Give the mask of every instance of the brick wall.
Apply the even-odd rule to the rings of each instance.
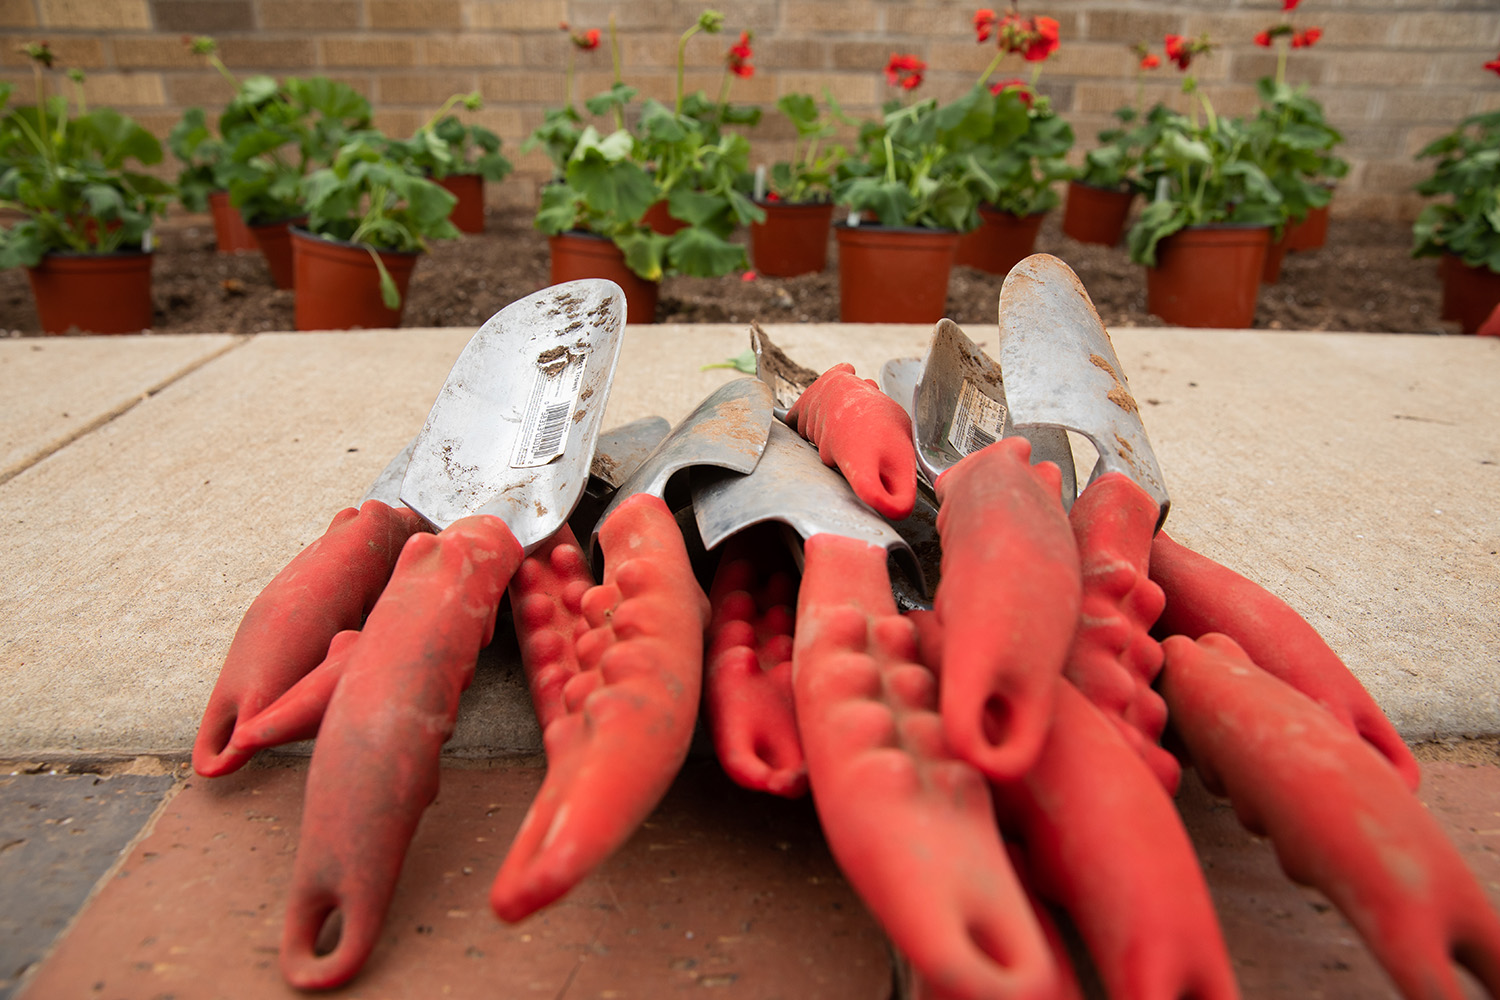
[[[473,117],[499,133],[519,171],[489,194],[493,202],[532,205],[548,165],[539,153],[520,156],[519,145],[547,108],[563,102],[569,46],[558,22],[603,29],[614,14],[626,80],[649,96],[671,99],[676,38],[703,6],[666,0],[0,0],[0,76],[30,95],[31,77],[17,46],[36,39],[50,42],[63,64],[85,70],[89,100],[115,105],[163,136],[187,106],[218,107],[228,95],[227,84],[185,51],[180,36],[206,33],[218,38],[225,61],[239,73],[327,75],[349,83],[373,101],[379,126],[396,135],[409,133],[451,93],[479,90],[486,106]],[[1289,79],[1310,84],[1347,141],[1342,151],[1354,166],[1335,204],[1339,214],[1410,218],[1422,204],[1409,187],[1427,173],[1412,154],[1467,113],[1500,108],[1500,78],[1481,69],[1500,49],[1500,10],[1494,0],[1305,0],[1294,16],[1299,26],[1320,25],[1325,35],[1315,48],[1292,52]],[[969,85],[994,51],[976,43],[969,23],[975,5],[937,0],[739,0],[719,5],[727,16],[725,35],[692,38],[687,51],[687,87],[718,93],[725,49],[743,29],[754,31],[755,76],[733,81],[732,100],[770,107],[781,93],[828,89],[855,115],[872,115],[887,92],[880,72],[891,51],[914,52],[930,64],[923,95],[953,97]],[[1254,80],[1272,71],[1274,57],[1251,42],[1255,32],[1280,20],[1281,0],[1030,0],[1023,12],[1055,16],[1061,24],[1063,47],[1045,66],[1039,84],[1074,126],[1083,150],[1116,107],[1134,97],[1132,43],[1207,32],[1222,47],[1194,68],[1222,113],[1244,113],[1254,105]],[[577,56],[575,95],[593,94],[612,80],[607,46]],[[791,134],[773,111],[751,134],[758,162],[785,155]],[[1146,100],[1181,100],[1177,71],[1165,67],[1145,79]],[[1003,76],[1023,75],[1020,65],[1007,65]]]

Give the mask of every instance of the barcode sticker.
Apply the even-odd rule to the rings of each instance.
[[[518,442],[511,464],[513,468],[529,468],[545,465],[562,455],[565,449],[568,431],[578,404],[587,355],[564,353],[545,360],[539,359],[536,375],[521,424]]]
[[[1007,413],[1006,406],[984,394],[974,382],[966,379],[961,388],[958,402],[948,436],[949,443],[961,455],[968,455],[993,443],[1002,436]]]

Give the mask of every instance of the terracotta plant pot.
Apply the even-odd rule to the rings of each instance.
[[[294,273],[290,232],[292,227],[299,226],[307,220],[305,215],[297,218],[248,225],[250,230],[265,259],[276,287],[282,289],[294,288]]]
[[[151,293],[152,253],[134,251],[103,254],[51,253],[44,255],[37,266],[28,268],[28,276],[42,330],[49,334],[63,334],[74,328],[86,333],[105,334],[136,333],[151,327],[153,308]]]
[[[669,213],[669,203],[665,198],[653,204],[643,215],[641,221],[654,232],[669,236],[686,227],[689,224],[673,217]]]
[[[606,278],[620,285],[626,296],[627,310],[626,323],[646,324],[654,322],[660,283],[641,278],[626,266],[623,253],[610,239],[589,233],[573,231],[549,237],[551,284],[584,278]]]
[[[1063,219],[1061,227],[1064,234],[1081,242],[1111,246],[1119,245],[1124,235],[1128,216],[1136,195],[1133,188],[1103,188],[1076,181],[1069,181]]]
[[[260,248],[253,234],[246,225],[240,211],[230,203],[228,192],[214,192],[209,195],[209,204],[214,226],[217,252],[225,253],[259,252]]]
[[[1225,224],[1190,227],[1163,239],[1157,247],[1158,266],[1147,269],[1147,309],[1168,324],[1191,327],[1247,328],[1252,325],[1270,234],[1270,227]]]
[[[957,231],[872,225],[854,226],[842,225],[835,227],[839,250],[840,321],[845,322],[888,323],[934,323],[945,314],[948,283],[959,239]]]
[[[387,307],[381,298],[379,273],[369,251],[362,245],[325,238],[294,228],[289,235],[295,278],[294,326],[298,330],[381,329],[399,327],[412,271],[421,255],[417,252],[378,251],[401,296],[401,305],[394,309]]]
[[[477,174],[455,174],[433,181],[458,199],[450,214],[450,220],[462,233],[483,233],[485,227],[484,176]]]
[[[959,237],[954,263],[975,268],[990,274],[1005,275],[1020,261],[1033,253],[1037,236],[1046,213],[1036,213],[1023,217],[982,205],[978,210],[982,221],[978,228]]]
[[[753,223],[750,228],[750,247],[753,266],[760,274],[777,277],[787,277],[821,272],[826,268],[833,207],[832,203],[809,202],[797,203],[760,201],[756,204],[767,213],[764,223]]]
[[[1310,209],[1307,216],[1299,222],[1288,225],[1285,235],[1286,249],[1290,251],[1304,251],[1316,249],[1325,245],[1327,236],[1329,217],[1329,206]]]
[[[1284,232],[1282,239],[1268,242],[1260,281],[1264,284],[1276,284],[1279,280],[1280,271],[1286,255],[1289,249]]]
[[[1500,274],[1482,266],[1476,267],[1468,265],[1455,255],[1446,255],[1439,270],[1443,280],[1443,318],[1458,321],[1462,334],[1474,334],[1483,326],[1500,301]]]

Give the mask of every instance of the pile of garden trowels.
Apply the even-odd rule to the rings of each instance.
[[[623,326],[624,296],[607,280],[570,281],[516,302],[489,320],[458,360],[423,429],[371,490],[273,580],[244,616],[205,714],[193,761],[203,775],[228,774],[260,749],[316,736],[280,962],[289,983],[312,990],[353,979],[374,946],[416,823],[437,792],[440,752],[506,594],[547,755],[547,775],[491,887],[491,908],[513,922],[560,898],[627,840],[658,803],[682,765],[701,713],[723,768],[741,786],[781,796],[810,794],[834,857],[900,953],[910,995],[937,998],[1051,998],[1083,995],[1052,914],[1067,914],[1107,996],[1129,1000],[1236,998],[1239,991],[1199,863],[1171,799],[1187,762],[1251,830],[1267,835],[1289,877],[1322,890],[1360,933],[1407,998],[1462,998],[1460,966],[1500,998],[1500,915],[1414,794],[1419,767],[1378,707],[1317,633],[1279,598],[1167,537],[1168,495],[1124,372],[1086,291],[1061,260],[1036,254],[1010,272],[999,301],[999,358],[989,358],[951,321],[939,322],[925,358],[893,359],[875,384],[840,364],[819,375],[800,367],[752,328],[758,375],[726,382],[674,428],[660,419],[600,432]],[[1098,457],[1086,478],[1075,475],[1075,447]]]

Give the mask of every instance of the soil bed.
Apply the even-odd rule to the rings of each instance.
[[[1287,255],[1278,284],[1262,286],[1253,326],[1268,329],[1456,334],[1457,324],[1440,320],[1440,290],[1435,259],[1411,259],[1411,227],[1404,222],[1333,218],[1325,248]],[[259,254],[218,254],[206,216],[170,220],[162,229],[154,267],[155,333],[229,332],[242,333],[293,329],[293,292],[276,290]],[[531,212],[513,209],[489,212],[487,232],[437,244],[414,271],[403,327],[477,327],[501,307],[548,284],[547,239],[531,227]],[[837,250],[830,240],[830,267],[825,273],[791,279],[730,277],[717,279],[669,278],[662,284],[658,322],[833,322],[838,320]],[[1059,255],[1077,272],[1109,327],[1163,325],[1145,310],[1145,269],[1130,262],[1125,249],[1083,244],[1061,234],[1056,211],[1043,227],[1036,250]],[[958,266],[950,281],[947,314],[962,324],[994,324],[1001,277]],[[40,335],[24,269],[0,271],[0,330],[14,336]]]

